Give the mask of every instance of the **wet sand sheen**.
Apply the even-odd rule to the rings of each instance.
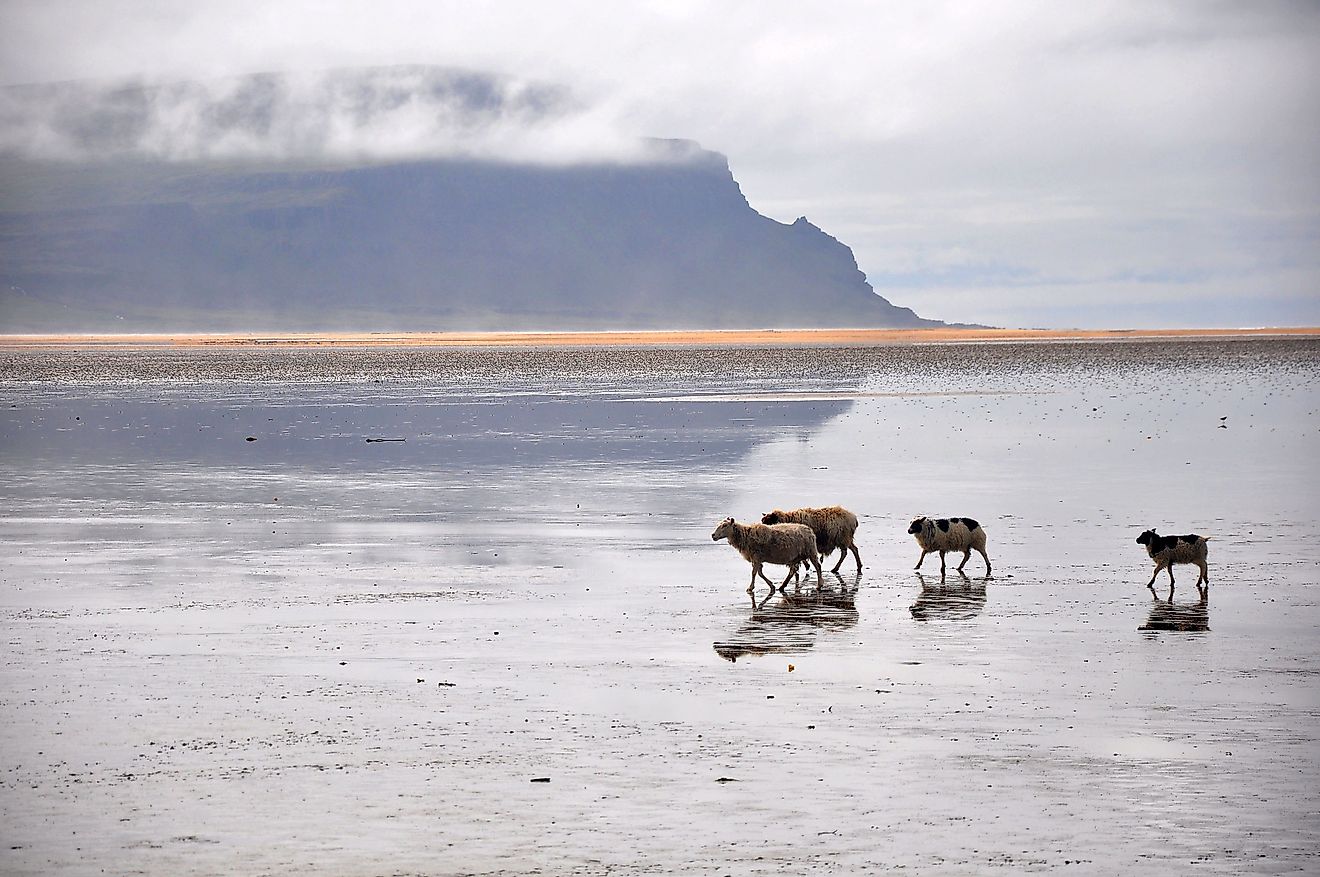
[[[659,874],[944,873],[1220,874],[1306,872],[1320,866],[1320,602],[1315,595],[1320,342],[1252,338],[1156,344],[1069,343],[703,350],[287,350],[258,346],[131,351],[25,348],[10,355],[0,381],[0,533],[9,554],[0,578],[0,752],[5,834],[0,870],[9,873]],[[708,534],[726,514],[747,520],[777,505],[835,503],[858,511],[863,572],[784,594],[746,596],[747,563]],[[995,579],[912,572],[919,550],[905,529],[914,515],[972,515],[987,529]],[[1201,602],[1184,567],[1172,602],[1146,592],[1151,565],[1135,536],[1148,527],[1212,535],[1209,601]]]

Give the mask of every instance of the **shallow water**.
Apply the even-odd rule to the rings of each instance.
[[[1320,343],[1238,340],[753,350],[201,349],[7,351],[0,355],[0,533],[9,559],[0,573],[2,870],[6,873],[808,873],[910,868],[922,873],[1288,873],[1320,871],[1320,549],[1316,545]],[[748,521],[771,507],[838,503],[857,511],[864,567],[780,594],[746,593],[749,565],[709,533],[726,514]],[[918,514],[975,516],[988,530],[993,579],[974,555],[963,577],[928,556],[920,574],[907,522]],[[1172,605],[1135,536],[1149,527],[1211,535],[1209,600],[1198,600],[1194,567],[1179,567]]]

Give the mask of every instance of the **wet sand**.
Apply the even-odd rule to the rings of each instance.
[[[942,873],[1313,873],[1320,869],[1320,549],[1313,540],[1320,452],[1320,341],[1250,339],[937,346],[545,349],[14,348],[0,373],[0,532],[8,558],[0,578],[3,873],[662,874]],[[838,502],[859,512],[862,573],[848,560],[824,588],[747,596],[748,564],[708,534],[725,514],[747,520],[773,506]],[[916,514],[974,516],[985,525],[996,575],[987,581],[975,556],[964,578],[928,557],[920,575],[906,524]],[[1209,600],[1198,599],[1193,568],[1179,567],[1172,602],[1145,589],[1152,565],[1133,539],[1147,527],[1211,535]]]

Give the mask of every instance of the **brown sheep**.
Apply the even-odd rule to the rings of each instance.
[[[837,573],[851,549],[859,574],[862,569],[859,552],[854,542],[854,535],[859,524],[856,515],[841,506],[819,508],[801,508],[790,511],[775,510],[762,516],[762,524],[772,525],[786,523],[797,523],[811,527],[816,536],[817,546],[822,559],[838,548],[840,554],[839,560],[831,571]]]
[[[766,562],[794,567],[794,571],[778,586],[781,591],[794,573],[798,563],[808,561],[813,564],[817,572],[819,586],[823,583],[815,536],[810,527],[797,524],[782,524],[770,526],[759,524],[741,525],[731,517],[723,520],[711,535],[712,540],[726,539],[752,566],[752,578],[747,592],[753,592],[758,574],[773,590],[776,586],[763,574],[762,567]]]

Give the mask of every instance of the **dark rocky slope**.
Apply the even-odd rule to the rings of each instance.
[[[13,153],[0,163],[0,332],[40,331],[634,329],[912,326],[932,324],[874,294],[847,247],[804,219],[786,225],[758,214],[745,200],[724,157],[680,141],[652,143],[651,158],[560,166],[446,159],[367,164],[151,159],[124,150],[110,158],[43,163]],[[106,131],[144,127],[139,103],[119,98],[132,111]]]

